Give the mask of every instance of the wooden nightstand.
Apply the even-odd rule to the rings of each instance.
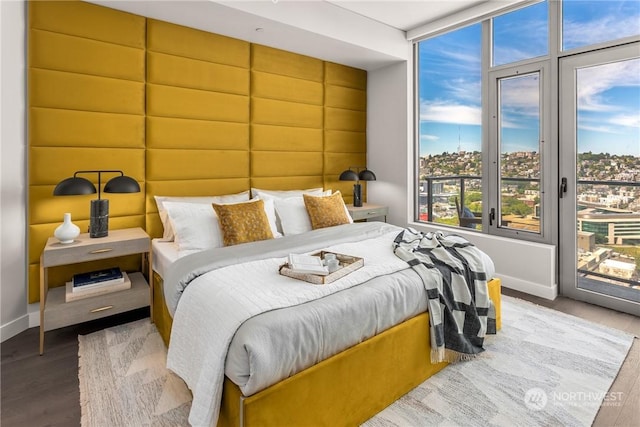
[[[48,289],[48,268],[58,266],[135,254],[147,254],[146,264],[151,274],[151,243],[148,234],[140,228],[129,228],[131,229],[110,230],[108,236],[100,238],[90,238],[88,233],[81,234],[71,244],[62,244],[54,237],[49,238],[40,258],[40,354],[44,353],[44,332],[55,329],[100,318],[150,305],[152,300],[149,286],[141,272],[128,273],[132,283],[131,289],[109,293],[65,303],[65,286]]]
[[[351,204],[346,206],[353,220],[356,221],[366,220],[374,218],[384,217],[385,223],[387,218],[388,212],[388,206],[379,205],[364,203],[362,207],[355,207]]]

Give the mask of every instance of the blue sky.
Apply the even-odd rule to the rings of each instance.
[[[466,151],[481,151],[481,25],[476,24],[471,26],[424,41],[420,43],[420,155],[457,151],[458,147]],[[578,78],[578,151],[605,152],[640,156],[640,59],[580,70]],[[609,0],[587,1],[569,0],[564,5],[563,45],[568,49],[628,36],[640,29],[640,0],[623,1]],[[538,77],[532,75],[502,81],[502,151],[538,150]],[[547,4],[543,2],[494,19],[494,63],[498,65],[547,54],[546,24]]]

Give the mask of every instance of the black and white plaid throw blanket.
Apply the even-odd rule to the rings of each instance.
[[[470,359],[484,351],[483,344],[485,334],[496,334],[495,309],[489,297],[487,282],[479,249],[460,236],[451,235],[445,236],[442,232],[422,233],[410,228],[402,231],[394,240],[394,251],[397,256],[408,263],[421,278],[427,291],[431,341],[431,363],[446,361],[453,362]]]

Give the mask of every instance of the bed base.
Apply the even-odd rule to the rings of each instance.
[[[218,422],[218,427],[235,426],[322,426],[359,425],[373,416],[431,376],[444,368],[448,363],[430,364],[430,343],[427,313],[422,313],[367,340],[249,397],[244,397],[237,386],[225,377],[220,416]],[[154,272],[154,321],[167,346],[171,327],[171,318],[164,303],[161,278]],[[496,307],[496,328],[501,328],[500,291],[501,286],[499,278],[489,281],[490,296]]]

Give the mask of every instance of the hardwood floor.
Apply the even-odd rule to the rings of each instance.
[[[1,391],[0,426],[5,427],[80,426],[78,375],[78,334],[87,334],[111,326],[128,322],[148,316],[148,309],[142,309],[92,322],[47,332],[45,339],[45,355],[38,356],[38,328],[31,328],[1,344]],[[593,426],[637,426],[640,412],[640,344],[637,337],[610,391],[620,393],[621,399],[601,408],[594,422]],[[503,288],[503,293],[615,328],[640,336],[640,318],[626,314],[561,297],[553,301],[546,300]]]

